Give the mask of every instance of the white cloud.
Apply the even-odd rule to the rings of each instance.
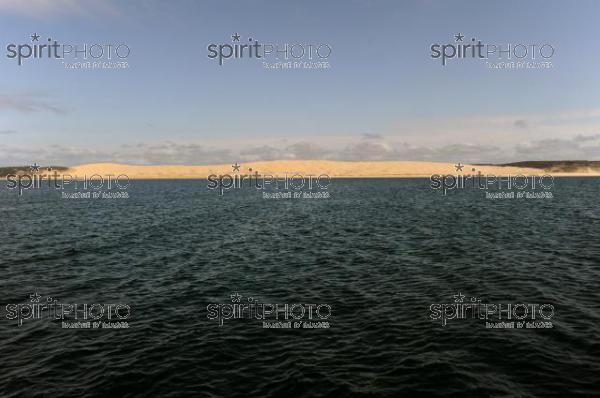
[[[61,114],[65,113],[65,110],[59,106],[50,103],[43,95],[23,94],[12,95],[0,94],[0,111],[9,110],[26,113],[45,111]]]
[[[123,145],[116,150],[86,148],[75,146],[53,145],[36,149],[32,147],[14,147],[0,144],[0,166],[29,164],[35,162],[40,164],[69,165],[97,162],[116,162],[138,164],[214,164],[285,159],[319,159],[353,161],[383,161],[388,160],[456,162],[471,163],[504,163],[529,160],[600,160],[600,134],[595,135],[580,135],[566,139],[546,139],[523,142],[509,148],[473,143],[459,143],[437,146],[422,146],[389,140],[386,136],[374,142],[372,139],[358,138],[352,143],[336,148],[324,148],[314,143],[303,141],[291,144],[270,145],[262,144],[235,149],[216,145],[209,145],[192,142],[180,143],[169,141],[160,143],[129,145]]]
[[[36,151],[33,145],[24,148],[3,146],[0,142],[0,165],[28,164],[32,162],[59,165],[71,165],[92,162],[107,161],[140,164],[209,164],[284,159],[319,159],[352,161],[405,160],[438,161],[472,163],[503,163],[531,160],[600,160],[600,111],[582,110],[550,114],[509,115],[489,117],[438,119],[413,123],[412,128],[386,135],[372,132],[352,135],[346,134],[322,136],[297,141],[281,137],[235,137],[217,138],[213,140],[152,142],[115,146],[105,143],[103,149],[92,149],[70,145],[45,145]],[[40,111],[63,112],[60,108],[39,97],[33,96],[0,96],[0,110],[15,110],[21,112],[36,112]]]

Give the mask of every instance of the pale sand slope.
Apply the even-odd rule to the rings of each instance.
[[[483,174],[500,175],[542,175],[547,173],[541,169],[493,166],[485,166],[465,165],[462,172],[457,171],[453,163],[405,161],[349,162],[313,160],[284,160],[242,163],[239,172],[234,172],[231,164],[200,166],[170,165],[133,165],[109,163],[88,164],[72,167],[67,172],[73,176],[81,178],[97,174],[103,176],[124,174],[133,179],[181,179],[206,178],[211,174],[253,174],[257,172],[261,175],[271,175],[277,177],[290,176],[296,173],[306,176],[326,174],[332,177],[342,178],[357,177],[367,177],[371,178],[384,177],[395,178],[428,177],[434,174],[475,174],[479,171]],[[587,169],[571,173],[550,173],[554,176],[600,176],[600,171]]]

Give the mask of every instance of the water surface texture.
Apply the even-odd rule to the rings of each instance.
[[[554,199],[486,199],[483,191],[466,189],[443,195],[423,179],[333,180],[329,199],[265,200],[253,189],[229,191],[222,197],[206,188],[206,181],[133,181],[129,199],[108,200],[62,199],[58,191],[30,190],[21,195],[0,187],[0,272],[0,365],[0,396],[5,397],[181,397],[392,397],[415,396],[450,397],[587,397],[600,395],[600,212],[598,201],[599,178],[555,179]],[[27,303],[32,292],[68,303],[127,303],[132,308],[128,329],[62,330],[60,322],[35,318],[20,325],[6,317],[8,303]],[[491,303],[551,303],[555,309],[552,329],[487,329],[480,319],[453,320],[444,327],[430,316],[431,303],[453,303],[453,295],[459,293]],[[272,303],[328,303],[332,308],[329,329],[263,329],[260,321],[248,319],[227,320],[223,326],[207,317],[208,303],[231,303],[230,295],[234,293]]]

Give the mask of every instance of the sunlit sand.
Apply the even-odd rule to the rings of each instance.
[[[133,179],[185,179],[206,178],[212,174],[253,174],[257,172],[262,175],[282,176],[295,174],[310,175],[318,175],[325,174],[334,178],[350,178],[354,177],[369,178],[397,178],[428,177],[434,174],[475,174],[479,173],[494,175],[537,175],[550,174],[554,176],[600,176],[600,171],[587,168],[583,168],[570,172],[547,172],[542,169],[498,166],[484,166],[465,164],[459,171],[454,163],[408,161],[382,161],[356,162],[309,160],[283,160],[281,161],[267,161],[243,163],[239,165],[239,171],[234,169],[231,164],[207,165],[202,166],[182,165],[134,165],[110,163],[100,163],[79,165],[69,169],[68,173],[74,176],[107,175],[116,175],[124,174]]]

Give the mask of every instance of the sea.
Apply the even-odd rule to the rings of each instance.
[[[327,195],[267,196],[253,186],[219,192],[207,188],[207,180],[131,181],[124,196],[66,195],[52,187],[19,192],[0,186],[0,397],[7,397],[462,397],[600,397],[600,178],[556,178],[549,196],[490,195],[478,188],[454,189],[446,193],[432,188],[430,179],[409,179],[333,179],[327,188]]]

